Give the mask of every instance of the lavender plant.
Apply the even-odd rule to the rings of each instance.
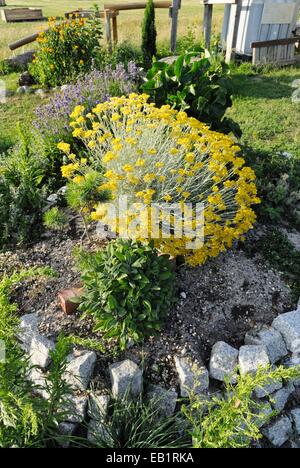
[[[84,105],[86,109],[91,109],[98,104],[107,101],[113,96],[117,96],[126,95],[136,90],[139,82],[140,72],[137,66],[134,62],[129,62],[127,68],[121,62],[114,68],[108,64],[102,71],[95,70],[81,78],[74,84],[70,85],[62,91],[54,95],[46,105],[41,106],[36,109],[36,119],[33,124],[44,136],[55,140],[68,137],[71,133],[69,122],[69,117],[75,106],[80,105]]]

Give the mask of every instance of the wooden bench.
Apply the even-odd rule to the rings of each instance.
[[[9,22],[35,21],[42,21],[46,19],[43,16],[42,9],[26,8],[13,8],[9,9],[7,8],[1,10],[1,16],[2,20],[8,23]]]
[[[295,44],[300,41],[300,36],[291,38],[274,40],[255,42],[251,44],[253,51],[252,63],[255,65],[270,64],[283,65],[287,65],[295,63]]]

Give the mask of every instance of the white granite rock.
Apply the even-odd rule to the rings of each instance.
[[[292,420],[294,424],[297,435],[300,436],[300,408],[296,408],[296,409],[291,410],[290,415],[291,413]]]
[[[113,364],[109,367],[109,371],[111,379],[113,396],[116,398],[124,398],[124,396],[133,397],[133,398],[137,397],[142,393],[143,385],[143,377],[141,369],[131,360],[128,359],[123,361]]]
[[[285,341],[287,347],[290,352],[295,353],[300,353],[300,308],[296,311],[290,312],[283,314],[279,315],[272,323],[272,327],[279,331],[282,335]]]
[[[239,356],[239,366],[241,374],[244,375],[248,373],[255,373],[261,367],[267,367],[270,363],[266,348],[265,346],[259,345],[248,345],[240,347]]]
[[[156,407],[159,409],[159,415],[162,417],[168,417],[173,415],[175,411],[176,406],[178,397],[177,392],[173,389],[168,390],[160,386],[156,385],[150,385],[147,396],[149,400],[155,402]]]
[[[274,447],[281,447],[284,443],[288,441],[292,433],[292,425],[290,419],[286,416],[282,416],[274,422],[266,427],[267,428],[262,429],[262,432],[265,436],[271,443]]]
[[[220,341],[215,344],[212,349],[209,368],[210,372],[210,376],[215,379],[224,382],[226,378],[230,378],[231,382],[235,383],[237,378],[236,371],[238,364],[238,358],[239,352],[234,348],[224,342]]]
[[[97,358],[96,357],[96,353],[91,351],[84,351],[80,356],[76,357],[74,355],[70,355],[68,358],[69,363],[68,363],[64,377],[66,381],[72,388],[76,390],[85,391],[88,387],[93,374],[93,373]]]
[[[271,327],[264,326],[260,331],[256,333],[250,332],[246,334],[245,341],[245,345],[262,345],[266,347],[267,353],[271,364],[275,363],[286,356],[288,353],[285,343],[282,336],[278,331]]]
[[[185,357],[181,357],[175,356],[175,364],[179,379],[180,385],[180,393],[182,397],[187,397],[190,391],[193,391],[198,394],[205,393],[208,391],[209,385],[209,374],[207,369],[203,365],[192,362],[190,358]]]
[[[100,421],[106,420],[109,405],[110,401],[110,399],[109,395],[97,393],[98,392],[92,392],[89,397],[88,410],[88,414],[90,418]]]

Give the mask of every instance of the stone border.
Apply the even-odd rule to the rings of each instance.
[[[175,389],[168,389],[155,385],[149,385],[147,399],[155,398],[160,404],[159,413],[163,416],[170,416],[174,414],[179,397],[186,398],[191,390],[199,394],[209,395],[210,385],[217,381],[222,384],[230,377],[233,384],[237,381],[236,369],[239,367],[241,374],[254,373],[262,366],[281,365],[291,367],[300,365],[300,300],[297,310],[279,315],[270,326],[262,326],[260,330],[246,334],[245,343],[239,350],[222,341],[216,343],[212,348],[208,371],[202,362],[191,361],[188,356],[174,356],[174,362],[178,376],[180,391],[179,396]],[[73,390],[67,410],[71,414],[59,428],[61,434],[69,435],[74,433],[78,424],[89,418],[88,433],[88,440],[93,443],[99,434],[106,436],[104,423],[109,405],[109,398],[107,394],[92,393],[88,391],[92,379],[97,357],[95,351],[84,351],[74,351],[68,358],[68,364],[64,378]],[[258,388],[255,392],[255,397],[266,403],[266,413],[278,412],[278,416],[266,426],[261,428],[261,432],[274,447],[280,447],[288,441],[292,447],[300,447],[300,407],[285,411],[289,399],[300,385],[300,378],[286,385],[282,382],[275,382],[262,389]],[[17,338],[25,352],[29,354],[32,365],[36,366],[28,377],[36,384],[42,386],[45,381],[45,374],[51,362],[51,352],[56,344],[39,334],[37,313],[22,316]],[[137,364],[128,359],[123,361],[114,363],[109,367],[112,395],[116,398],[137,398],[143,393],[143,372]],[[42,397],[47,398],[45,391],[40,391]],[[272,401],[264,400],[267,396]]]

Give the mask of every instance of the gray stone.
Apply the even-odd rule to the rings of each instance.
[[[209,374],[207,369],[203,365],[192,362],[189,358],[185,357],[181,357],[175,356],[175,364],[179,379],[180,385],[180,393],[182,397],[187,397],[191,391],[193,391],[198,394],[205,393],[208,391],[209,385]]]
[[[14,95],[14,91],[13,91],[9,89],[0,89],[0,101],[6,98],[10,97]]]
[[[90,418],[100,421],[106,420],[109,405],[110,401],[110,399],[109,395],[101,394],[93,392],[94,393],[91,393],[89,397],[88,410],[88,414]]]
[[[281,315],[276,318],[273,322],[272,326],[281,333],[285,341],[287,347],[291,352],[296,353],[300,353],[300,310],[298,309],[297,311],[289,312]]]
[[[239,357],[239,366],[241,374],[244,375],[248,373],[256,373],[259,368],[268,366],[270,363],[267,352],[266,347],[261,345],[247,345],[240,348]]]
[[[29,86],[27,86],[23,85],[25,86],[21,86],[17,89],[17,93],[18,95],[27,94],[31,94],[35,91]]]
[[[84,421],[86,414],[87,405],[88,401],[88,397],[85,395],[75,396],[77,395],[69,395],[67,398],[67,403],[65,408],[64,409],[66,412],[65,418],[67,422],[74,423],[80,423]]]
[[[46,389],[46,378],[42,371],[36,368],[31,368],[28,373],[27,375],[27,379],[33,384],[35,388],[33,389],[34,393],[40,396],[45,399],[48,399],[50,395],[49,394],[49,393]]]
[[[114,447],[114,441],[113,441],[111,436],[108,431],[107,427],[103,424],[103,422],[92,419],[91,420],[88,426],[88,430],[87,437],[88,441],[92,444],[99,444],[100,448],[103,443],[109,447]]]
[[[284,365],[287,367],[299,367],[300,370],[300,355],[296,354],[298,355],[292,355],[289,359],[284,362]],[[300,375],[299,378],[292,379],[290,380],[296,387],[300,386]]]
[[[225,381],[225,378],[230,378],[231,383],[235,383],[237,378],[236,371],[238,364],[238,358],[239,352],[234,348],[224,342],[220,341],[213,346],[211,355],[209,368],[210,370],[210,376],[216,380]]]
[[[20,76],[19,79],[19,85],[20,87],[25,86],[32,86],[35,82],[33,78],[28,71],[24,71]]]
[[[77,424],[65,422],[63,422],[59,424],[58,428],[58,432],[62,437],[57,439],[58,445],[62,448],[69,448],[72,441],[72,437],[77,427]]]
[[[21,345],[25,352],[29,354],[32,365],[38,366],[44,369],[50,364],[51,360],[50,352],[56,347],[54,343],[38,333],[38,319],[37,314],[28,314],[21,317],[17,338],[21,341]]]
[[[277,447],[281,447],[284,443],[288,441],[292,433],[292,425],[290,420],[287,416],[283,416],[262,430],[263,435],[270,441],[273,446]]]
[[[159,410],[159,416],[164,417],[168,417],[174,414],[177,402],[178,396],[177,392],[173,389],[168,390],[160,386],[155,385],[151,385],[147,395],[149,400],[154,402],[156,406]]]
[[[254,412],[258,415],[254,418],[254,422],[259,429],[265,425],[269,421],[272,416],[274,412],[269,402],[266,402],[262,404],[263,405],[259,408],[260,409]]]
[[[32,365],[37,366],[43,369],[47,368],[51,361],[51,353],[55,348],[55,344],[43,336],[38,334],[34,334],[31,339],[29,343],[24,343],[24,350],[29,354]]]
[[[38,331],[38,317],[36,313],[30,313],[32,314],[27,314],[22,316],[20,320],[19,328],[19,332],[18,336],[21,341],[23,341],[21,333],[25,333],[32,332],[37,333]]]
[[[285,343],[281,334],[276,330],[271,327],[264,327],[256,334],[251,332],[246,334],[245,341],[245,345],[262,345],[266,347],[267,353],[271,364],[275,363],[286,356],[288,353]]]
[[[264,398],[277,391],[281,389],[283,385],[282,380],[278,380],[280,381],[273,381],[263,387],[257,387],[255,391],[255,394],[257,398]]]
[[[292,420],[294,424],[297,435],[300,436],[300,408],[296,408],[296,409],[291,410],[290,415],[291,413]]]
[[[56,193],[49,195],[46,201],[51,205],[55,205],[58,201],[58,194]]]
[[[63,85],[60,87],[61,91],[67,91],[70,87],[70,85],[66,84],[64,85]]]
[[[68,363],[64,377],[66,381],[72,388],[77,390],[84,391],[88,388],[94,369],[96,362],[96,356],[95,352],[89,351],[84,351],[78,358],[71,354],[68,358],[69,363]]]
[[[7,60],[8,64],[15,66],[25,66],[32,62],[33,59],[36,51],[32,50],[21,54],[11,57],[8,59]]]
[[[45,90],[41,89],[37,89],[35,92],[35,96],[36,95],[42,99],[47,97],[47,92]]]
[[[290,383],[285,387],[281,389],[280,389],[270,396],[270,400],[273,407],[277,412],[282,412],[284,409],[287,403],[289,398],[294,391],[294,385]]]
[[[142,393],[143,383],[143,375],[141,369],[131,360],[128,359],[123,361],[113,364],[109,367],[109,371],[111,380],[112,388],[112,393],[115,398],[124,398],[124,396],[133,397],[138,397]]]

